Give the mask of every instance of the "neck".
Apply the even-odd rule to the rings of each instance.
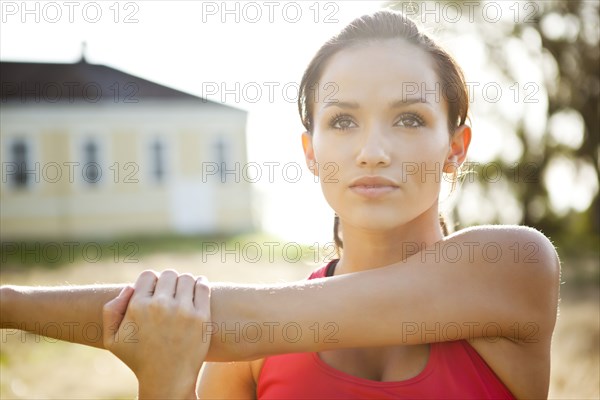
[[[335,275],[367,270],[381,267],[399,262],[416,253],[423,248],[441,240],[443,236],[439,223],[437,204],[414,220],[390,230],[369,230],[347,224],[342,219],[340,222],[343,244],[342,256],[336,267]]]

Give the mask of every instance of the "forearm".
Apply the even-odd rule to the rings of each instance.
[[[0,288],[0,329],[19,329],[62,340],[96,347],[103,348],[102,327],[102,311],[104,304],[117,296],[124,285],[97,285],[70,287],[42,287],[4,286]]]
[[[212,325],[208,331],[212,331],[211,340],[207,361],[239,361],[255,359],[274,354],[321,351],[326,349],[391,345],[394,341],[390,334],[380,330],[390,320],[380,319],[389,309],[384,307],[367,312],[369,305],[374,304],[372,286],[379,287],[377,300],[381,305],[392,304],[396,299],[387,273],[373,274],[369,272],[369,285],[363,285],[364,281],[350,274],[332,278],[303,281],[294,284],[261,286],[255,285],[243,288],[238,285],[213,284],[211,299]]]
[[[405,293],[404,286],[409,282],[401,283],[403,274],[396,274],[398,265],[375,270],[342,275],[329,278],[300,281],[293,284],[260,286],[254,285],[243,288],[239,285],[213,284],[211,298],[212,322],[204,334],[210,334],[211,342],[206,361],[245,361],[261,358],[269,355],[302,352],[315,352],[334,349],[360,347],[400,345],[402,325],[411,320],[409,309],[411,300]]]

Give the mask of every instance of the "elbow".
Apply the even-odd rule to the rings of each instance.
[[[533,228],[524,227],[521,235],[523,235],[524,246],[531,248],[531,253],[529,257],[525,257],[519,262],[531,264],[535,264],[540,274],[542,274],[558,285],[560,280],[561,269],[560,260],[555,247],[549,238],[539,231]]]
[[[488,225],[468,228],[464,230],[465,234],[465,239],[477,241],[495,242],[499,244],[502,249],[502,253],[508,256],[505,261],[524,268],[529,267],[529,270],[535,270],[535,273],[551,278],[554,282],[558,284],[560,277],[561,270],[559,257],[553,244],[550,239],[538,230],[530,227],[517,225]]]
[[[535,250],[531,258],[521,260],[521,268],[528,268],[529,280],[530,284],[529,288],[532,311],[539,316],[540,320],[544,322],[543,326],[547,328],[549,332],[553,331],[556,321],[560,293],[561,265],[559,257],[554,246],[549,238],[539,231],[528,227],[523,234],[526,245]]]

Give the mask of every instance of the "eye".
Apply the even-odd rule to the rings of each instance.
[[[356,123],[355,123],[349,115],[343,114],[335,114],[331,119],[329,124],[331,128],[342,130],[346,130],[352,128],[357,127]]]
[[[396,124],[397,125],[409,128],[417,128],[422,126],[425,124],[422,116],[416,113],[406,113],[402,114]]]

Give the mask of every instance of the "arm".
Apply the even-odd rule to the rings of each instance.
[[[212,339],[207,361],[231,361],[250,360],[274,354],[342,348],[412,344],[445,340],[439,336],[425,335],[424,328],[431,332],[438,325],[455,339],[488,336],[512,336],[514,340],[549,338],[554,327],[556,316],[560,267],[554,248],[548,239],[531,228],[497,226],[462,230],[437,243],[435,249],[422,251],[400,262],[373,270],[285,285],[238,285],[216,284],[211,286]],[[117,295],[121,288],[84,288],[74,290],[61,289],[57,292],[35,289],[28,294],[17,289],[2,297],[2,327],[14,327],[23,323],[40,334],[39,326],[49,322],[90,321],[101,325],[101,311],[104,303]],[[65,336],[59,338],[101,347],[101,342],[89,343],[83,335]],[[457,336],[449,328],[459,327]]]
[[[126,285],[97,285],[66,287],[38,287],[4,286],[0,287],[0,329],[17,329],[24,330],[66,341],[83,344],[100,348],[104,348],[102,335],[98,336],[98,332],[102,333],[102,311],[104,304],[115,298]],[[85,334],[92,331],[93,335]]]
[[[560,267],[557,255],[550,241],[538,231],[525,227],[494,226],[485,228],[465,229],[402,261],[382,268],[328,278],[309,280],[290,285],[271,285],[250,290],[239,287],[213,286],[212,304],[213,322],[223,324],[215,327],[209,359],[224,360],[251,359],[276,354],[354,347],[387,346],[484,337],[506,337],[517,342],[536,342],[549,343],[556,319],[560,276]],[[240,353],[234,358],[223,352],[223,343],[239,343]],[[258,326],[263,330],[258,341],[255,330]],[[227,320],[239,322],[238,328]],[[239,338],[233,335],[237,328]]]

